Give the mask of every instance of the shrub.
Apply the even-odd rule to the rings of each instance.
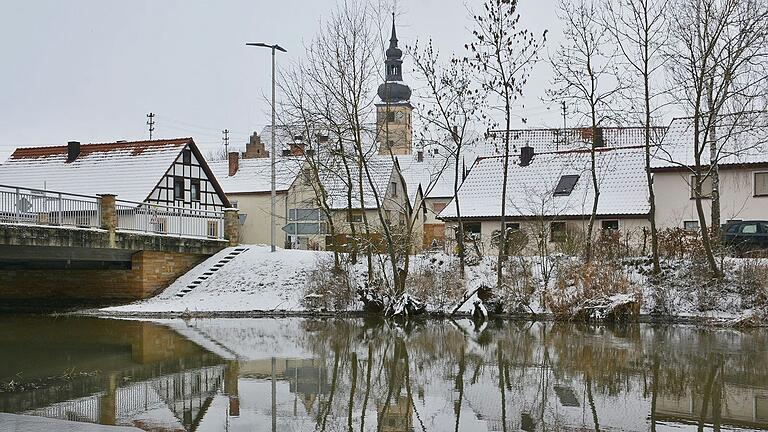
[[[463,295],[465,290],[464,281],[460,279],[459,263],[457,257],[449,257],[440,253],[435,254],[422,255],[414,263],[414,267],[410,273],[406,283],[408,291],[415,297],[427,303],[437,310],[445,310],[459,301]]]
[[[324,254],[317,259],[315,266],[308,274],[302,305],[309,310],[320,311],[330,310],[337,311],[347,310],[357,300],[357,285],[354,275],[354,268],[346,259],[342,260],[341,269],[335,269],[333,256]]]
[[[502,275],[502,285],[498,293],[499,299],[507,311],[513,313],[527,313],[531,312],[531,298],[535,291],[537,281],[536,281],[532,271],[534,263],[530,259],[523,257],[515,257],[505,260]]]
[[[660,256],[671,259],[680,259],[694,256],[700,254],[702,250],[702,246],[700,237],[698,233],[685,230],[681,228],[667,228],[658,231],[658,239]]]
[[[743,308],[753,308],[761,310],[763,312],[768,312],[768,262],[761,259],[742,259],[734,274],[734,282],[743,302]]]
[[[587,263],[575,260],[559,265],[556,271],[556,279],[553,289],[547,291],[545,298],[546,304],[557,319],[571,319],[580,317],[584,311],[598,311],[602,310],[615,316],[602,316],[606,319],[620,319],[627,315],[635,316],[639,314],[642,298],[640,289],[630,281],[621,265],[613,262],[593,260]],[[587,318],[600,317],[590,313]]]

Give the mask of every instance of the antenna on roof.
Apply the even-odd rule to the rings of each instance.
[[[229,140],[229,135],[228,137],[229,132],[228,129],[226,129],[222,131],[223,137],[222,137],[224,148],[225,146],[225,154],[229,154],[228,150]]]
[[[566,147],[567,143],[567,110],[565,101],[561,101],[562,114],[563,118],[563,146]],[[559,144],[556,143],[556,150],[559,150]]]
[[[155,114],[151,112],[145,116],[148,118],[148,119],[146,123],[148,125],[149,135],[149,140],[152,140],[152,137],[154,129],[155,122],[154,120]]]

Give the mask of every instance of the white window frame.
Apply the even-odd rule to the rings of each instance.
[[[753,197],[768,197],[768,194],[757,194],[756,187],[756,175],[759,174],[764,174],[768,175],[768,171],[764,170],[758,170],[756,171],[752,171],[751,175],[752,187]]]
[[[600,220],[600,226],[601,230],[611,230],[613,229],[603,227],[603,224],[607,222],[616,222],[616,227],[617,225],[616,231],[620,230],[621,228],[621,221],[618,219],[602,219],[604,220]]]
[[[682,228],[687,231],[692,232],[699,232],[701,228],[699,221],[700,220],[696,220],[690,219],[692,220],[683,220],[682,223]],[[688,222],[693,222],[696,224],[696,228],[697,229],[693,230],[686,228],[686,223]]]
[[[690,199],[695,199],[695,192],[694,188],[695,182],[695,177],[697,177],[693,174],[689,176],[689,193]],[[707,181],[713,182],[712,176],[704,176],[702,188]],[[700,199],[712,199],[712,196],[710,192],[710,196],[702,195]]]

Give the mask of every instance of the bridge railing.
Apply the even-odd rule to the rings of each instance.
[[[224,213],[220,211],[197,209],[162,205],[151,203],[127,201],[116,199],[117,230],[147,233],[155,233],[160,235],[186,237],[224,239]]]
[[[98,197],[45,190],[5,185],[0,185],[0,223],[10,223],[98,228],[101,222],[99,201]]]

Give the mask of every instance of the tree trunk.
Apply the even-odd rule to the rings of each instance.
[[[599,184],[597,176],[596,157],[597,132],[596,115],[594,105],[592,107],[592,139],[590,155],[590,166],[592,182],[592,186],[594,191],[593,203],[591,213],[588,224],[587,235],[585,241],[586,248],[585,251],[585,258],[587,262],[590,262],[592,258],[592,248],[593,232],[598,208],[600,191],[599,190]]]
[[[506,201],[508,177],[510,130],[510,108],[509,95],[507,94],[505,98],[505,132],[504,141],[505,145],[503,169],[502,195],[501,200],[501,216],[500,229],[499,246],[497,266],[497,289],[502,286],[503,265],[506,249]]]
[[[644,80],[645,112],[645,158],[646,178],[648,186],[649,198],[649,218],[651,234],[652,271],[654,275],[659,275],[661,272],[659,256],[658,233],[656,223],[656,208],[653,178],[651,171],[651,151],[650,140],[651,128],[650,85],[648,65],[649,61],[648,44],[644,44],[644,72],[643,76]],[[644,10],[646,14],[646,23],[647,21],[647,6]]]
[[[460,147],[457,150],[454,171],[455,171],[454,188],[454,198],[457,217],[458,228],[457,231],[457,244],[460,263],[460,276],[463,280],[465,276],[465,256],[464,235],[464,231],[461,216],[461,212],[458,193],[459,185],[459,179],[460,173],[463,177],[459,163]]]

